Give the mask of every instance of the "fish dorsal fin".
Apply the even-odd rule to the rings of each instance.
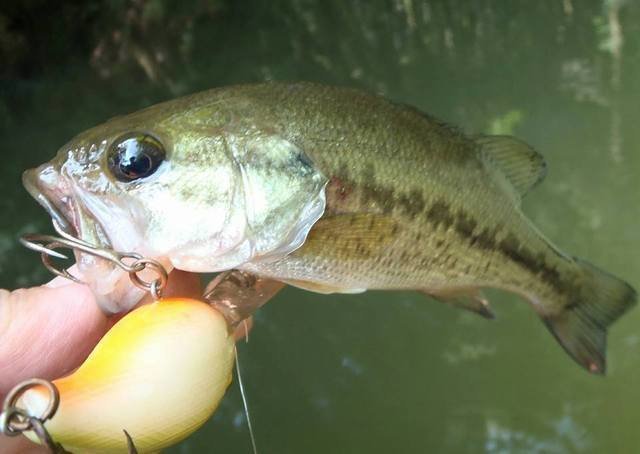
[[[530,190],[543,179],[546,174],[546,163],[543,156],[525,143],[511,136],[479,136],[475,139],[480,147],[480,152],[483,158],[495,168],[500,171],[515,190],[520,199]]]

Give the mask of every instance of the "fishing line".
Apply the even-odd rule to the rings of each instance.
[[[247,420],[247,426],[249,431],[251,443],[252,444],[253,454],[257,454],[258,453],[252,425],[250,416],[249,412],[248,403],[245,392],[241,375],[238,352],[237,348],[234,348],[234,352],[236,372],[238,379],[239,388],[241,393],[244,409]]]
[[[249,344],[249,330],[250,332],[249,326],[247,322],[247,320],[246,318],[242,320],[242,322],[244,327],[245,335],[245,343]]]

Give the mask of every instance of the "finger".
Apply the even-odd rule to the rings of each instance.
[[[50,288],[54,288],[61,287],[69,285],[73,283],[73,281],[67,278],[60,276],[58,276],[53,279],[47,283],[42,286],[44,286]],[[74,274],[77,266],[73,265],[68,271],[72,274]]]
[[[8,437],[0,434],[0,453],[7,454],[47,454],[49,453],[48,449],[43,446],[38,445],[30,441],[23,436],[12,437]]]
[[[82,362],[110,325],[108,318],[98,307],[89,288],[82,284],[72,283],[64,285],[58,282],[52,287],[44,286],[13,291],[0,290],[0,396],[4,395],[11,387],[23,380],[35,377],[47,379],[57,378],[73,370]]]

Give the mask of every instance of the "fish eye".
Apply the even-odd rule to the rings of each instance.
[[[160,141],[151,135],[142,133],[132,133],[121,137],[114,142],[110,147],[107,158],[109,168],[116,179],[122,182],[130,182],[150,176],[155,172],[166,157],[166,153],[164,147]]]

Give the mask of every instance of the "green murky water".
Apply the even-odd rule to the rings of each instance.
[[[0,151],[0,287],[32,286],[49,278],[36,257],[17,245],[17,236],[27,231],[49,231],[49,220],[23,190],[18,179],[22,170],[48,159],[70,136],[107,118],[182,94],[220,85],[268,79],[307,80],[364,87],[414,105],[471,132],[513,133],[536,147],[548,160],[550,171],[546,181],[524,200],[524,210],[550,238],[570,253],[586,258],[640,287],[640,127],[640,4],[623,0],[467,1],[213,1],[171,6],[172,2],[93,1],[81,6],[33,1],[0,6]],[[263,453],[512,452],[518,453],[635,452],[640,448],[640,333],[640,311],[634,311],[615,325],[609,338],[609,374],[604,378],[587,375],[567,358],[531,309],[515,297],[497,292],[491,294],[499,320],[489,322],[410,293],[372,292],[355,296],[321,296],[289,288],[259,312],[250,343],[239,348],[259,450]],[[219,452],[248,453],[250,448],[239,392],[234,384],[215,416],[192,438],[169,451],[177,453]]]

